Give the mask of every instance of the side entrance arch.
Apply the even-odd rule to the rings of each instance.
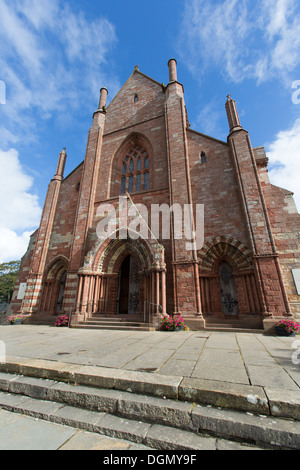
[[[57,259],[59,260],[54,261],[47,270],[44,278],[42,294],[40,308],[40,312],[45,314],[52,315],[57,315],[61,313],[63,308],[63,304],[66,280],[67,276],[67,265],[66,261],[62,259]]]
[[[255,324],[255,327],[261,327],[262,311],[261,302],[255,268],[250,250],[240,242],[229,237],[224,236],[220,236],[206,243],[198,253],[198,258],[200,278],[201,305],[206,324],[213,323],[226,325],[226,321],[231,322],[239,322],[240,326],[245,328]]]

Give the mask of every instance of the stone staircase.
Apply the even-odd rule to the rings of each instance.
[[[255,317],[248,316],[243,318],[219,318],[205,317],[205,329],[212,331],[227,331],[225,332],[233,331],[237,331],[254,333],[263,332],[262,323],[260,317]]]
[[[81,321],[77,323],[71,322],[71,327],[74,328],[101,329],[115,330],[142,331],[154,331],[157,329],[150,323],[144,321],[144,317],[141,315],[116,315],[98,314],[94,314],[85,321]]]
[[[133,393],[129,387],[126,391],[115,388],[105,389],[96,387],[67,383],[61,381],[0,372],[0,408],[9,411],[99,434],[140,444],[156,450],[237,450],[285,449],[295,450],[300,448],[300,422],[291,420],[236,411],[166,398]]]
[[[149,322],[145,322],[143,315],[120,315],[98,314],[93,314],[92,316],[83,321],[77,323],[71,322],[71,327],[74,328],[99,329],[136,331],[155,331],[157,329],[153,323]],[[222,331],[226,332],[230,331],[237,332],[237,331],[254,333],[263,332],[261,321],[259,317],[235,318],[219,318],[205,317],[205,329],[211,331]]]

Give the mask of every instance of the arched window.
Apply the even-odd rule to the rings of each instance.
[[[124,195],[127,190],[130,193],[143,190],[146,190],[150,188],[150,160],[148,154],[143,147],[137,145],[132,148],[126,153],[122,162],[122,167],[121,188],[120,193]]]
[[[206,163],[207,159],[206,161],[206,155],[203,151],[201,154],[201,163]]]

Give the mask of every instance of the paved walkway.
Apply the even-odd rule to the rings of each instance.
[[[6,359],[8,364],[26,364],[34,368],[35,361],[43,367],[43,363],[59,370],[61,366],[80,371],[80,365],[88,369],[94,377],[96,368],[106,381],[106,370],[122,379],[128,375],[137,383],[141,377],[148,377],[149,385],[169,380],[168,386],[171,391],[177,377],[182,391],[188,394],[195,385],[203,388],[203,382],[216,390],[225,388],[226,392],[245,387],[247,403],[256,397],[248,394],[248,387],[266,392],[269,407],[273,396],[276,403],[284,401],[286,406],[291,404],[294,408],[286,408],[287,417],[300,418],[300,337],[276,337],[255,333],[211,332],[207,331],[191,332],[148,332],[72,329],[44,326],[22,325],[18,326],[0,326],[0,361]],[[53,441],[54,448],[75,448],[133,450],[136,446],[130,443],[95,435],[67,427],[35,420],[32,418],[16,415],[0,410],[0,437],[13,435],[40,436],[41,442],[35,439],[36,447],[50,441],[45,436],[54,434],[58,439]],[[9,448],[9,442],[2,441],[4,448]],[[22,437],[25,447],[27,441]],[[276,406],[273,410],[276,416]]]
[[[132,451],[148,449],[144,446],[123,440],[110,438],[99,434],[79,430],[71,427],[58,424],[3,410],[0,410],[0,450],[75,450],[128,451]]]
[[[216,332],[146,332],[72,329],[41,326],[22,325],[20,326],[0,326],[0,340],[5,343],[6,356],[11,357],[44,359],[73,364],[98,366],[108,368],[146,372],[157,374],[195,378],[239,384],[253,385],[293,391],[300,391],[300,337],[276,337],[250,333]]]

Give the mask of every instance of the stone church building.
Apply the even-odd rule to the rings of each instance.
[[[13,313],[22,313],[28,322],[52,322],[62,313],[69,315],[72,327],[132,326],[157,328],[163,314],[181,314],[190,329],[217,328],[268,329],[279,319],[285,317],[300,317],[300,219],[291,192],[271,184],[268,177],[268,160],[263,147],[252,148],[249,134],[240,121],[235,101],[229,95],[225,106],[229,124],[227,141],[221,141],[191,129],[185,104],[183,86],[177,79],[177,64],[175,58],[168,61],[169,83],[165,85],[142,73],[137,66],[115,98],[106,106],[108,90],[101,88],[99,107],[93,115],[93,122],[88,134],[85,160],[64,178],[66,149],[60,153],[55,174],[49,185],[39,228],[31,237],[28,249],[23,258],[11,305]],[[169,236],[163,236],[162,231],[154,233],[150,217],[144,217],[139,210],[141,204],[151,213],[151,208],[192,208],[189,219],[192,228],[196,228],[196,207],[203,208],[202,244],[189,244],[179,235],[172,209],[167,216],[160,210],[160,228],[169,224]],[[139,213],[140,226],[124,235],[121,231],[119,212],[120,195],[128,204],[128,208]],[[97,228],[106,214],[98,208],[113,207],[116,215],[107,226],[107,237],[99,237]],[[149,236],[137,236],[143,224]]]

